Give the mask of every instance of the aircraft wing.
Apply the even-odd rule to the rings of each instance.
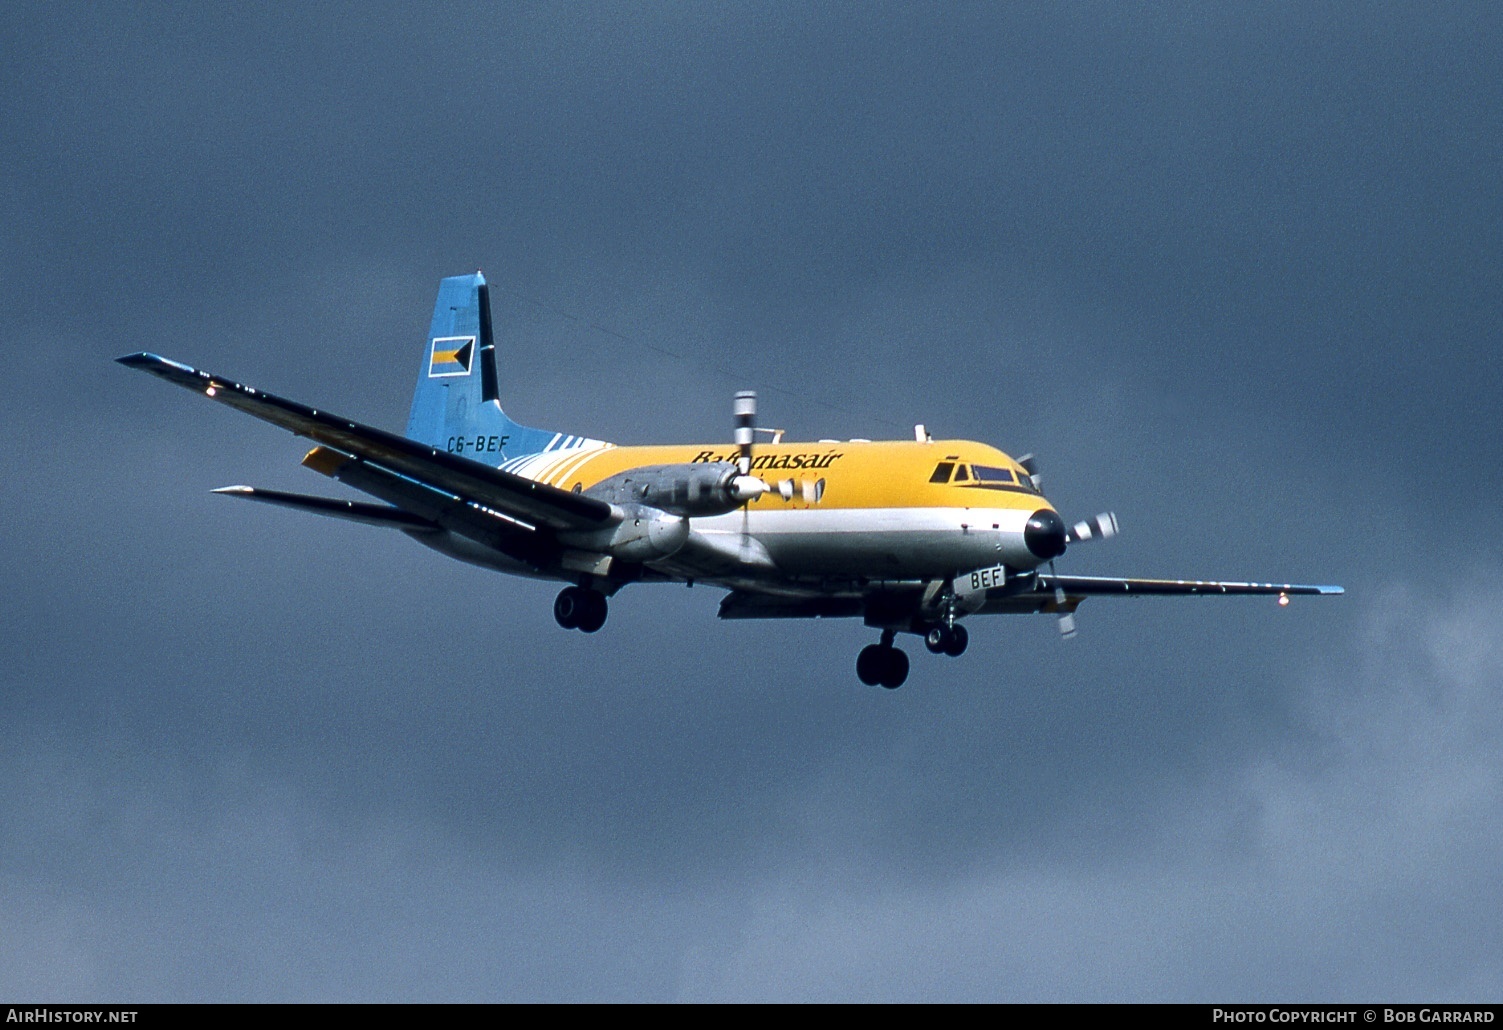
[[[1087,596],[1206,595],[1335,595],[1345,593],[1341,586],[1054,575],[1041,574],[1029,590],[1014,590],[1001,587],[985,591],[985,599],[969,611],[979,614],[1023,614],[1072,612]],[[920,585],[914,582],[909,589],[878,590],[862,597],[791,596],[735,589],[720,602],[719,617],[723,619],[753,619],[855,617],[869,614],[874,604],[901,618],[919,614],[922,599]],[[1066,597],[1062,607],[1055,594],[1056,587],[1064,590]]]
[[[599,499],[569,492],[494,468],[483,463],[441,451],[421,443],[272,395],[147,352],[120,357],[116,361],[196,392],[415,483],[526,524],[558,531],[601,528],[610,524],[614,518],[612,505]]]
[[[1070,595],[1084,596],[1101,595],[1228,595],[1232,594],[1257,595],[1332,595],[1345,593],[1341,586],[1154,579],[1086,576],[1045,575],[1040,576],[1040,591],[1052,593],[1058,587]]]

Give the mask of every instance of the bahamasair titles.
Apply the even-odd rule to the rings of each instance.
[[[442,280],[404,436],[386,432],[146,352],[117,359],[312,440],[302,464],[376,499],[377,504],[231,485],[218,493],[400,531],[438,552],[491,570],[564,582],[552,609],[559,626],[592,634],[605,624],[609,600],[630,583],[700,583],[725,589],[718,613],[724,619],[858,617],[881,636],[859,652],[855,671],[862,682],[894,689],[907,679],[910,660],[894,643],[900,633],[916,634],[931,653],[960,656],[969,642],[964,619],[981,614],[1049,613],[1072,636],[1077,605],[1094,595],[1274,595],[1284,605],[1292,595],[1340,594],[1335,586],[1062,575],[1054,564],[1072,546],[1115,535],[1118,521],[1110,512],[1070,524],[1045,499],[1036,463],[972,441],[932,439],[918,426],[913,440],[788,442],[755,426],[755,395],[736,394],[730,443],[632,447],[518,425],[503,412],[487,285],[479,273]]]

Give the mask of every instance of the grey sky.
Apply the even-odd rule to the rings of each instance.
[[[1499,396],[1503,19],[1489,5],[1077,4],[210,6],[9,5],[0,16],[0,336],[5,344],[0,563],[9,603],[0,643],[0,996],[47,999],[1496,999],[1503,991],[1503,713]],[[804,437],[906,435],[910,424],[1040,455],[1050,496],[1071,516],[1115,509],[1125,535],[1066,556],[1070,571],[1344,583],[1350,595],[1331,601],[1089,601],[1067,645],[1047,619],[990,619],[955,663],[917,655],[909,685],[893,693],[858,686],[852,659],[871,634],[855,623],[719,624],[712,589],[629,588],[594,638],[555,629],[550,589],[439,559],[400,536],[211,497],[210,488],[238,482],[319,492],[288,435],[118,368],[109,358],[148,349],[378,425],[402,427],[438,278],[480,267],[492,283],[506,407],[520,421],[625,442],[729,439],[732,391],[761,390],[763,421]]]

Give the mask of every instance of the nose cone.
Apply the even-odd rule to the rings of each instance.
[[[1045,562],[1066,553],[1067,529],[1061,517],[1052,509],[1041,509],[1033,514],[1027,523],[1024,532],[1024,544],[1032,554]]]

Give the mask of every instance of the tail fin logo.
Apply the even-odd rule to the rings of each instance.
[[[470,374],[475,347],[475,337],[471,336],[434,338],[432,341],[428,374],[429,378],[457,376],[466,376]]]

